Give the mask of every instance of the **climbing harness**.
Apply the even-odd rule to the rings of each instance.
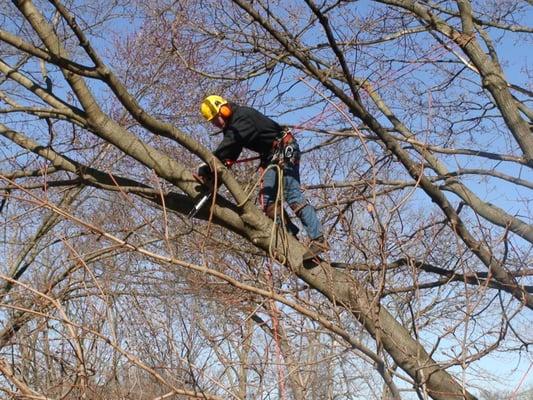
[[[295,139],[290,128],[284,127],[281,133],[281,136],[273,142],[272,148],[269,159],[269,164],[276,164],[282,167],[286,163],[296,163],[296,158]]]
[[[284,190],[283,186],[284,178],[284,166],[292,164],[296,165],[299,161],[298,156],[298,150],[295,139],[289,127],[284,127],[279,136],[273,142],[270,153],[262,159],[259,167],[260,175],[258,182],[260,189],[259,203],[264,212],[275,221],[271,234],[271,238],[269,246],[270,254],[272,251],[273,241],[276,235],[276,226],[282,226],[282,239],[285,247],[287,246],[286,239],[284,235],[286,229],[295,236],[299,232],[299,228],[293,223],[283,207],[284,201]],[[276,197],[274,202],[270,204],[265,204],[263,192],[263,178],[265,174],[270,169],[276,169],[277,183]]]

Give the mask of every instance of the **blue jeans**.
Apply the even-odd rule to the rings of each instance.
[[[285,200],[289,205],[293,209],[305,228],[309,238],[313,240],[318,238],[323,235],[323,228],[317,217],[316,210],[306,201],[300,185],[300,174],[299,170],[300,158],[300,150],[296,141],[290,144],[293,149],[292,156],[284,161],[282,166],[283,170],[283,195]],[[261,198],[261,202],[265,210],[276,201],[278,185],[278,177],[277,168],[269,168],[263,176],[263,185],[260,194]]]

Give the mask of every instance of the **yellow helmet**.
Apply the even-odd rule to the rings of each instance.
[[[210,95],[205,98],[201,104],[200,108],[200,112],[207,121],[211,121],[220,112],[220,108],[224,105],[229,103],[222,97],[217,95]]]

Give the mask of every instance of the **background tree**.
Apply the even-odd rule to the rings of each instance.
[[[482,393],[479,386],[496,382],[482,371],[484,357],[501,354],[528,358],[529,324],[533,302],[531,281],[532,245],[531,201],[533,154],[528,64],[510,50],[530,39],[531,28],[525,25],[531,2],[411,1],[242,2],[104,1],[15,0],[0,7],[0,126],[4,268],[2,272],[1,391],[25,398],[240,398],[384,398],[471,399]],[[197,115],[199,101],[212,92],[247,103],[292,126],[306,153],[302,169],[310,200],[319,210],[333,248],[322,263],[301,265],[305,244],[275,228],[254,203],[257,175],[248,163],[227,171],[208,151],[214,145]],[[194,222],[185,218],[201,191],[191,175],[200,159],[214,166],[223,189]]]

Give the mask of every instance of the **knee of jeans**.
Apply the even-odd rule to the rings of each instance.
[[[262,185],[260,192],[260,196],[262,204],[266,207],[269,204],[274,202],[276,198],[277,192],[277,188],[276,181],[274,180],[269,179],[267,180],[263,180]]]

